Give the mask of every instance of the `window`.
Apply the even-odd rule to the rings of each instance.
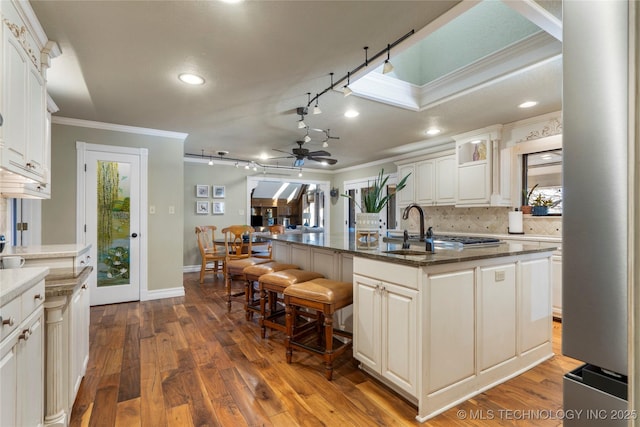
[[[539,197],[543,200],[549,201],[549,215],[562,215],[562,209],[563,189],[562,182],[562,149],[544,151],[522,154],[523,188],[522,205],[527,204],[526,196],[530,193],[528,204],[533,205],[535,199]]]

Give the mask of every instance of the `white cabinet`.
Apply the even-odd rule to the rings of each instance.
[[[407,187],[398,193],[398,206],[402,207],[414,202],[422,206],[445,205],[453,205],[455,202],[455,185],[457,178],[457,171],[455,165],[455,158],[453,154],[440,154],[433,156],[411,163],[398,165],[398,175],[402,177],[411,172],[411,176],[407,181]]]
[[[377,262],[356,257],[354,261],[354,335],[353,354],[368,370],[381,376],[410,395],[415,396],[418,390],[418,296],[417,285],[418,269],[409,267]]]
[[[427,343],[429,349],[428,368],[429,375],[425,378],[427,393],[431,394],[439,390],[473,376],[475,371],[475,300],[474,295],[475,277],[473,268],[464,270],[432,274],[428,275],[427,284],[427,310],[425,314],[427,331]]]
[[[399,180],[408,175],[410,176],[407,178],[405,188],[399,192],[397,197],[397,202],[398,206],[405,206],[411,203],[415,202],[416,198],[415,191],[417,179],[416,177],[415,164],[411,163],[411,164],[398,165],[398,174]]]
[[[42,302],[44,298],[44,280],[40,279],[21,294],[0,309],[0,322],[4,337],[0,343],[0,386],[0,426],[35,426],[42,425],[44,414],[44,354],[43,313]]]
[[[87,367],[89,354],[89,328],[90,318],[89,289],[87,281],[72,293],[69,309],[70,350],[69,365],[69,396],[68,401],[71,409]]]
[[[509,206],[511,195],[510,185],[511,169],[510,149],[501,145],[501,125],[494,126],[454,136],[456,143],[455,164],[457,171],[456,199],[455,206]]]
[[[3,78],[1,83],[0,110],[3,117],[3,125],[0,129],[0,191],[3,197],[33,197],[44,198],[42,185],[47,184],[49,179],[49,143],[47,128],[47,101],[45,71],[49,61],[51,48],[46,37],[42,38],[43,32],[38,21],[23,22],[22,16],[35,17],[28,2],[18,2],[2,1],[0,5],[2,16],[2,54],[0,60]],[[31,33],[32,27],[38,36]]]
[[[552,276],[552,308],[554,317],[562,318],[562,256],[560,251],[556,251],[553,255],[551,260]]]

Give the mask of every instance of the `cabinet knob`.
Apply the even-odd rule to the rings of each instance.
[[[23,330],[22,334],[20,335],[19,335],[18,339],[21,340],[21,339],[27,341],[32,332],[30,328]]]
[[[36,294],[35,296],[34,294],[34,299],[38,300],[42,300],[44,299],[42,295],[40,294]]]
[[[85,264],[85,262],[86,261],[82,260],[81,259],[80,264]]]
[[[12,315],[9,319],[3,319],[0,315],[0,322],[1,320],[3,327],[4,325],[13,326],[15,323],[15,319]]]
[[[85,289],[87,289],[87,285],[85,284],[84,283],[81,287],[81,289],[87,290]]]

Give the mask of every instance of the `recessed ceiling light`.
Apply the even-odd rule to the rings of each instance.
[[[263,153],[260,154],[260,158],[261,160],[265,160],[269,159],[269,158],[268,154],[267,154],[263,152]]]
[[[204,84],[205,80],[201,77],[197,75],[188,73],[183,73],[178,76],[178,77],[182,82],[193,85],[200,85]]]
[[[355,110],[347,110],[344,114],[345,117],[352,118],[357,117],[359,114],[359,112]]]
[[[441,129],[435,128],[431,128],[424,132],[428,135],[433,136],[438,134],[441,133]]]
[[[534,101],[527,101],[522,103],[517,107],[522,108],[530,108],[538,104]]]

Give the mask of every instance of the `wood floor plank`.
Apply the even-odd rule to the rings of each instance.
[[[115,425],[119,427],[141,427],[140,401],[140,397],[129,400],[118,402],[116,416]]]
[[[152,337],[141,340],[140,344],[141,372],[140,376],[141,386],[141,412],[142,426],[156,427],[157,426],[164,426],[167,424],[161,376],[157,361],[157,357],[156,340]]]
[[[104,425],[189,426],[368,426],[551,426],[561,425],[561,420],[545,419],[514,420],[514,411],[561,409],[562,375],[580,364],[576,361],[560,355],[561,323],[553,322],[553,346],[556,356],[519,376],[470,399],[421,424],[416,421],[417,407],[362,371],[347,353],[335,361],[333,382],[325,380],[323,363],[320,358],[303,352],[294,352],[293,363],[286,364],[283,333],[275,331],[262,340],[256,318],[246,322],[242,304],[234,299],[231,312],[227,312],[226,297],[222,277],[207,276],[204,285],[199,284],[198,273],[186,273],[184,277],[185,297],[92,307],[90,329],[90,359],[70,420],[70,426]],[[240,290],[245,284],[235,280],[234,289]]]

